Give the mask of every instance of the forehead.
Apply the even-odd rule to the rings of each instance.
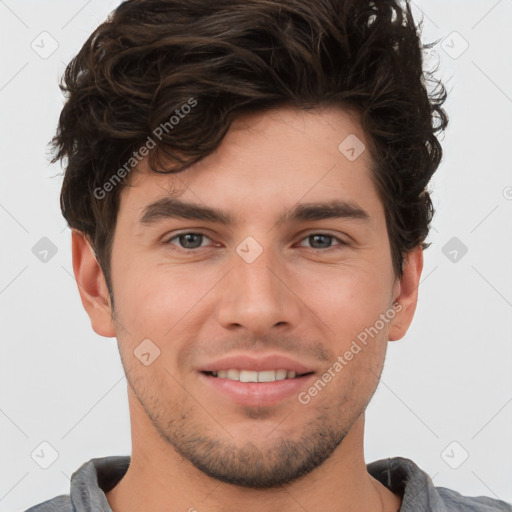
[[[372,162],[367,141],[356,112],[334,107],[305,111],[289,107],[282,107],[265,112],[242,116],[235,121],[216,151],[182,172],[166,174],[155,173],[149,169],[147,158],[142,161],[132,175],[130,185],[121,191],[121,212],[140,219],[145,207],[159,198],[172,197],[225,210],[233,209],[246,218],[274,215],[282,218],[283,206],[290,207],[297,204],[340,199],[365,204],[376,216],[382,209],[372,178]]]

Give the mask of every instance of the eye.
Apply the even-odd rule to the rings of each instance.
[[[164,242],[185,251],[194,251],[203,247],[209,246],[207,242],[212,240],[204,234],[195,232],[186,232],[175,235]],[[317,250],[328,249],[336,245],[343,246],[347,245],[347,243],[332,234],[326,233],[312,233],[300,241],[299,246],[304,246],[304,242],[308,241],[310,243],[310,247]],[[338,243],[333,244],[334,240]]]
[[[193,250],[198,248],[203,247],[203,243],[204,239],[210,240],[207,236],[201,233],[188,232],[176,235],[165,242],[167,243],[176,245],[180,248],[186,250]]]
[[[332,247],[333,239],[340,243],[336,245],[348,245],[344,241],[337,237],[333,235],[326,233],[312,233],[302,240],[305,241],[310,241],[312,249],[327,249]]]

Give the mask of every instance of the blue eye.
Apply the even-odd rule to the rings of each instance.
[[[198,249],[203,248],[208,246],[207,241],[212,239],[201,233],[191,232],[185,232],[174,236],[166,241],[166,243],[175,246],[179,249],[190,252],[194,252]],[[301,240],[299,246],[305,247],[304,242],[308,241],[312,249],[316,250],[329,249],[337,245],[347,245],[341,239],[333,235],[326,233],[312,233]],[[336,244],[332,243],[336,240]]]
[[[325,233],[316,233],[308,235],[304,240],[308,240],[312,245],[312,249],[327,249],[332,247],[332,242],[335,240],[340,243],[337,245],[345,245],[345,243],[340,239],[332,235]]]
[[[169,243],[173,243],[174,239],[178,241],[181,249],[191,250],[196,249],[201,247],[202,245],[203,238],[208,238],[204,234],[191,232],[189,233],[184,233],[177,235],[166,242]]]

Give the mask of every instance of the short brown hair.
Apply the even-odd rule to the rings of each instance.
[[[434,209],[426,186],[441,161],[442,150],[436,134],[447,127],[448,119],[442,107],[447,95],[444,86],[423,68],[423,50],[432,46],[420,44],[420,26],[416,26],[407,0],[404,6],[397,0],[128,0],[123,3],[95,30],[66,69],[61,88],[68,95],[53,142],[54,160],[67,159],[60,206],[69,226],[85,233],[92,243],[109,286],[111,245],[116,223],[121,186],[108,186],[108,193],[97,195],[117,175],[122,186],[129,180],[128,172],[120,172],[160,125],[168,126],[149,154],[150,165],[156,172],[178,172],[213,152],[220,145],[233,120],[242,114],[288,104],[307,110],[323,105],[349,106],[360,111],[362,126],[371,144],[374,180],[385,210],[395,275],[402,276],[403,255],[420,244],[424,247]],[[171,117],[192,99],[197,104],[179,119],[179,128],[172,129]]]

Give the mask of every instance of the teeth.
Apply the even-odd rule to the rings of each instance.
[[[240,373],[240,382],[258,382],[258,372],[256,371],[241,370]]]
[[[247,370],[229,369],[227,370],[220,370],[211,372],[215,377],[224,378],[231,380],[243,382],[273,382],[279,380],[291,379],[296,377],[296,371],[288,371],[284,369],[257,371]]]
[[[227,373],[226,377],[231,380],[234,380],[239,381],[240,379],[240,373],[238,370],[234,369],[230,369],[225,373]]]
[[[263,371],[257,372],[257,376],[258,382],[272,382],[276,380],[276,372],[273,370],[269,370],[267,371]]]
[[[276,371],[276,380],[282,380],[286,379],[287,375],[287,371],[283,369],[281,369]]]

